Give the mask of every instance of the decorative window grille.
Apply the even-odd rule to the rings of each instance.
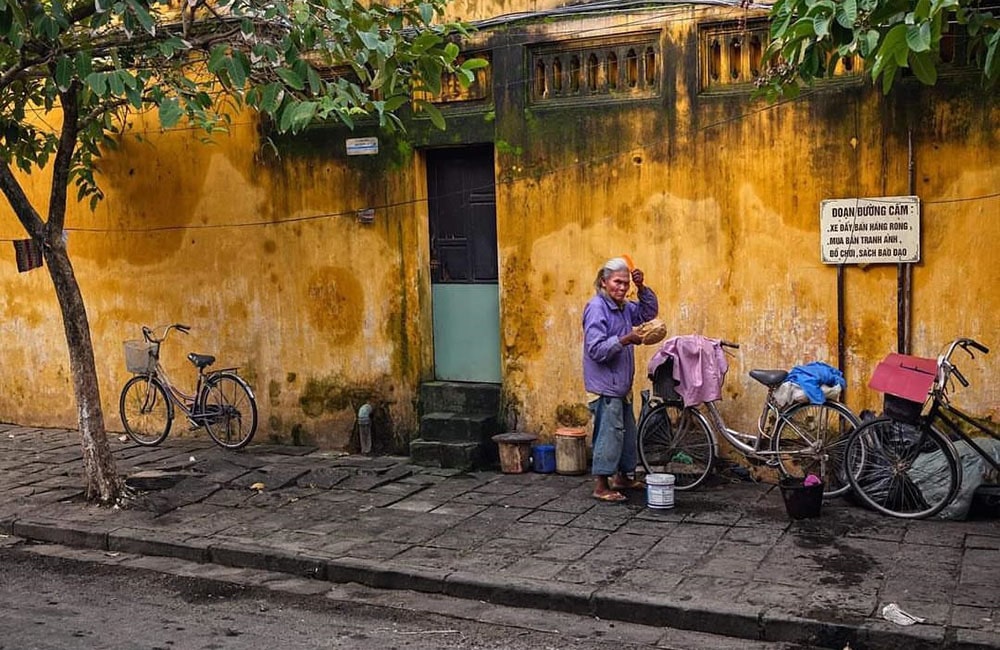
[[[749,21],[734,21],[701,25],[699,32],[699,62],[701,87],[703,91],[735,89],[751,83],[763,73],[763,55],[769,41],[769,22],[765,19]],[[838,60],[832,76],[837,77],[858,76],[863,70],[862,60],[857,55]]]
[[[660,31],[651,31],[615,38],[609,37],[579,41],[554,42],[536,45],[530,49],[529,58],[531,101],[537,103],[568,101],[598,101],[653,97],[660,94],[662,64],[659,45]]]

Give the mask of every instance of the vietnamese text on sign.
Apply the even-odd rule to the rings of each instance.
[[[844,199],[825,200],[821,202],[821,244],[822,262],[829,264],[909,263],[919,262],[920,257],[920,209],[919,198],[915,196]]]

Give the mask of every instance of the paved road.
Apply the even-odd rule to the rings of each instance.
[[[127,509],[96,508],[82,503],[79,436],[72,431],[0,425],[0,534],[31,541],[143,556],[148,566],[180,560],[203,563],[202,572],[260,569],[337,584],[350,583],[464,598],[479,608],[482,602],[520,607],[527,617],[555,612],[773,642],[804,643],[839,650],[849,641],[853,650],[1000,650],[1000,526],[997,518],[962,521],[906,521],[887,518],[836,499],[824,503],[820,519],[790,521],[775,486],[736,481],[721,473],[712,484],[678,495],[675,508],[666,512],[649,509],[640,490],[621,505],[594,502],[589,477],[536,474],[464,473],[411,466],[406,458],[341,456],[303,447],[253,445],[237,453],[217,448],[202,438],[171,438],[158,448],[140,448],[121,440],[111,441],[118,468],[133,484],[142,475],[144,484]],[[891,603],[927,620],[906,628],[883,619],[881,610]]]
[[[412,650],[507,648],[514,650],[544,650],[569,647],[585,650],[704,649],[790,650],[803,647],[776,643],[756,643],[699,633],[682,632],[563,614],[534,615],[523,610],[499,606],[470,605],[469,601],[400,591],[388,592],[352,585],[333,587],[330,583],[273,577],[270,583],[260,571],[235,571],[224,580],[196,577],[199,566],[177,561],[171,573],[124,566],[130,555],[75,551],[55,544],[0,548],[0,650],[184,649],[197,650],[288,650],[326,648],[406,648]]]

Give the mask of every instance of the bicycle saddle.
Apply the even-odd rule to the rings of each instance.
[[[190,352],[187,358],[200,370],[201,370],[215,363],[216,357],[211,355],[204,355]]]
[[[754,369],[748,373],[754,379],[768,387],[772,387],[780,385],[788,377],[788,371],[782,370],[775,370]]]

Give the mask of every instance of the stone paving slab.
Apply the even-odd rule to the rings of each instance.
[[[723,634],[740,640],[804,643],[841,650],[848,641],[852,648],[1000,648],[1000,526],[996,517],[960,522],[893,520],[834,499],[826,503],[820,519],[790,522],[774,486],[721,480],[692,492],[677,492],[675,509],[647,509],[643,491],[632,492],[626,504],[599,503],[590,498],[589,477],[533,474],[465,473],[416,467],[401,457],[342,456],[310,449],[260,445],[234,452],[194,438],[169,439],[157,448],[138,447],[117,438],[110,441],[123,474],[166,468],[183,473],[183,479],[135,496],[124,509],[97,508],[82,502],[82,491],[67,480],[78,475],[75,432],[0,424],[0,454],[10,470],[1,474],[0,545],[33,542],[93,549],[149,568],[187,561],[207,574],[252,570],[287,581],[352,582],[384,589],[406,589],[540,611],[563,611],[632,623]],[[879,612],[889,601],[927,620],[926,624],[901,628],[882,619]],[[307,582],[296,587],[306,593],[325,593]]]

